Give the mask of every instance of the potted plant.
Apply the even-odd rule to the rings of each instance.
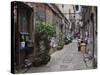
[[[36,45],[38,48],[38,56],[36,57],[36,61],[35,59],[33,64],[35,64],[35,66],[38,66],[46,64],[49,62],[51,57],[50,58],[49,51],[50,50],[49,39],[48,38],[53,36],[55,34],[55,30],[54,26],[48,23],[43,22],[39,22],[37,26],[36,27],[36,32],[35,37]],[[42,44],[39,43],[42,42]],[[43,49],[43,47],[44,47],[44,48]]]

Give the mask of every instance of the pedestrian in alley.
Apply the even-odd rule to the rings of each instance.
[[[81,39],[82,38],[78,37],[78,51],[80,51],[80,47]]]
[[[85,34],[85,38],[86,48],[86,54],[88,54],[88,43],[89,41],[88,36],[88,32],[86,30]]]

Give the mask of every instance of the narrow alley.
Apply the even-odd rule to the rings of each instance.
[[[81,69],[85,70],[83,69],[88,69],[84,61],[83,62],[83,57],[81,53],[79,51],[78,53],[77,45],[77,41],[75,40],[73,40],[73,42],[67,45],[65,45],[63,49],[56,52],[51,55],[51,61],[46,65],[39,67],[33,67],[28,70],[27,73],[29,73],[34,72],[32,73],[37,72],[53,72],[56,71],[54,72],[59,71],[76,70],[83,70]]]
[[[12,45],[13,45],[14,49],[12,49],[13,53],[12,60],[13,58],[12,65],[13,69],[12,72],[17,73],[27,73],[46,72],[51,72],[64,71],[75,70],[79,70],[96,69],[97,67],[97,7],[95,6],[74,5],[60,4],[44,3],[24,2],[19,2],[15,1],[11,3],[12,7],[12,20],[14,27],[12,32],[14,32],[13,41],[14,41]]]

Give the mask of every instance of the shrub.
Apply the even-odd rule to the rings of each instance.
[[[50,37],[51,36],[55,35],[56,32],[54,26],[51,24],[43,22],[42,22],[38,23],[38,24],[36,28],[36,32],[43,33],[48,36]]]
[[[59,39],[57,50],[58,48],[58,50],[63,48],[64,46],[64,41],[63,34],[61,32],[60,35],[61,37]]]

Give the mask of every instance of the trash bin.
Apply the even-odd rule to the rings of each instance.
[[[80,45],[80,49],[83,54],[86,53],[86,44],[85,43],[81,43]]]

